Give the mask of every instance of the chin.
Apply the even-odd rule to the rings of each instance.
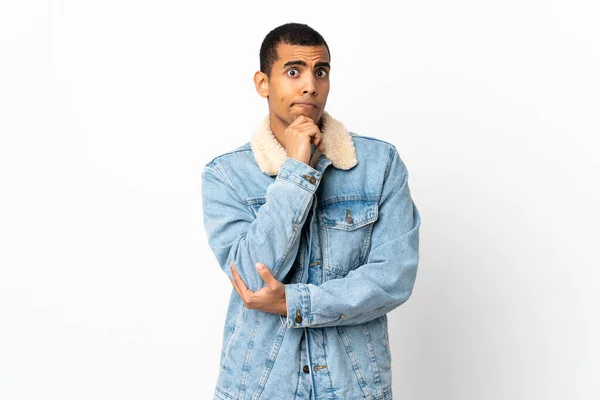
[[[313,110],[315,111],[304,111],[299,113],[295,113],[291,114],[291,121],[290,123],[294,121],[299,115],[303,115],[310,118],[317,124],[319,119],[320,119],[321,115],[318,110]]]

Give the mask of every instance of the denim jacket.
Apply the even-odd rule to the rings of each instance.
[[[388,142],[346,131],[343,124],[324,112],[322,130],[323,153],[316,149],[308,164],[288,157],[271,130],[268,116],[259,124],[249,142],[210,161],[202,171],[203,219],[210,247],[221,269],[232,279],[230,260],[250,290],[256,291],[266,285],[254,267],[257,261],[264,263],[276,278],[285,284],[287,317],[247,308],[232,287],[224,325],[219,373],[214,395],[216,399],[236,400],[281,399],[308,399],[369,400],[392,399],[391,355],[386,314],[405,302],[412,292],[417,273],[420,217],[409,191],[407,170],[395,147]]]

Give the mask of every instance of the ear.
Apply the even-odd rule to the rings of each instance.
[[[264,98],[267,98],[269,94],[269,83],[267,75],[261,72],[262,71],[257,71],[254,75],[254,81],[255,87],[259,95]]]

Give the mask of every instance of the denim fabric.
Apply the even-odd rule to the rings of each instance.
[[[233,280],[229,262],[233,263],[249,289],[256,291],[265,285],[254,266],[257,261],[262,261],[285,286],[288,314],[284,316],[247,309],[232,287],[224,327],[219,373],[214,396],[223,400],[266,399],[392,399],[392,364],[386,314],[405,302],[412,292],[417,274],[420,215],[410,195],[407,170],[394,145],[374,138],[350,133],[359,163],[347,170],[335,168],[324,153],[313,166],[287,157],[275,177],[265,173],[258,166],[250,143],[213,159],[204,168],[202,175],[203,216],[209,244],[221,269]]]

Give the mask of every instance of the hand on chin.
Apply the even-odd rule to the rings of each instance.
[[[305,109],[300,109],[298,110],[294,110],[291,112],[292,120],[290,123],[294,121],[298,116],[303,115],[312,119],[315,123],[316,124],[315,118],[310,111],[311,110]]]

